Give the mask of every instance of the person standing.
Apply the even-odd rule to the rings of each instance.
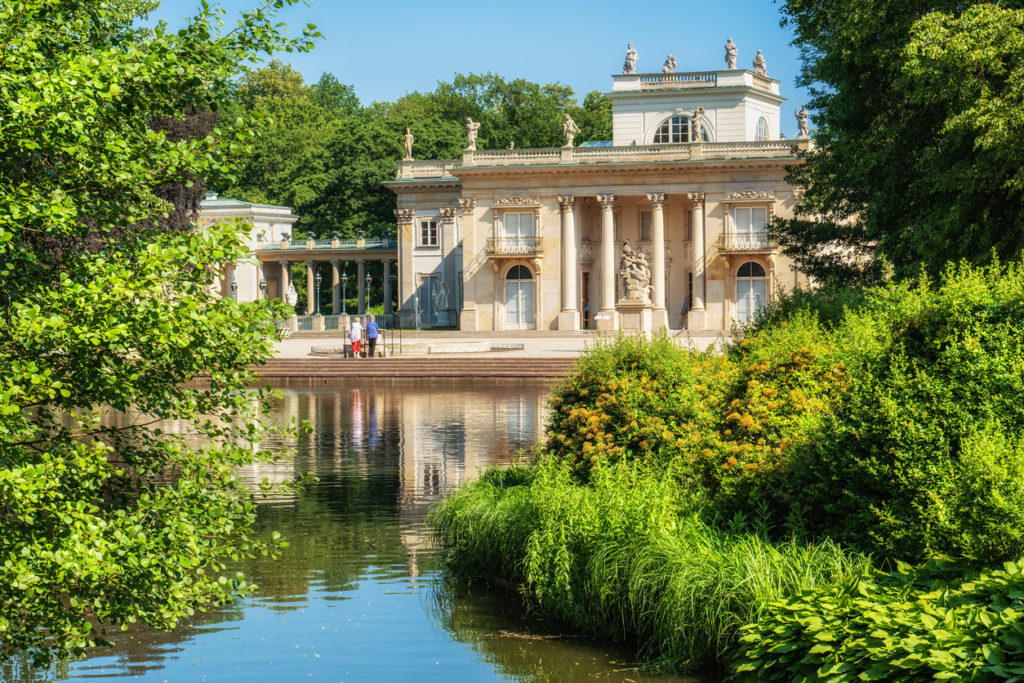
[[[368,345],[368,351],[367,356],[372,358],[375,354],[375,349],[379,334],[379,329],[374,315],[368,315],[367,318],[366,329]]]
[[[349,338],[351,345],[353,357],[358,358],[361,352],[362,333],[363,329],[359,317],[354,317],[349,332]]]

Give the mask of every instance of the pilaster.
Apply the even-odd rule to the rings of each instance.
[[[616,300],[615,243],[613,208],[617,197],[612,194],[598,195],[598,200],[601,206],[601,233],[602,237],[601,254],[601,295],[600,309],[595,316],[598,331],[616,331],[618,327],[618,312],[615,307]]]
[[[558,318],[558,330],[580,330],[580,317],[577,308],[578,297],[576,284],[579,278],[579,260],[576,248],[575,199],[573,195],[559,196],[561,224],[560,246],[561,252],[561,276],[560,280],[561,300],[561,308]]]

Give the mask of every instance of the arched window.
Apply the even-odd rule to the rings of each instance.
[[[524,329],[531,328],[534,323],[534,289],[533,276],[529,269],[521,265],[516,265],[509,269],[506,275],[505,289],[506,329]]]
[[[653,141],[654,144],[660,144],[683,143],[690,142],[690,135],[691,117],[683,115],[678,115],[665,120],[661,123],[656,132]],[[706,142],[709,141],[709,135],[707,129],[701,126],[700,131],[701,139]]]
[[[765,271],[761,265],[755,262],[746,262],[739,267],[736,274],[736,318],[738,323],[743,324],[749,323],[766,302],[767,282]]]
[[[755,139],[757,141],[765,141],[769,140],[769,131],[767,121],[762,117],[757,121]]]

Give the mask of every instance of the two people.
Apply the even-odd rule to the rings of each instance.
[[[352,346],[352,351],[353,357],[360,357],[362,350],[362,338],[363,328],[359,317],[354,317],[349,332],[349,340]],[[368,343],[367,356],[374,357],[376,344],[380,334],[379,328],[373,315],[368,315],[365,329]]]

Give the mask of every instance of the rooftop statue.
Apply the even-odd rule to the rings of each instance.
[[[753,62],[754,72],[759,75],[763,76],[767,76],[767,64],[761,50],[758,50]]]
[[[479,129],[481,124],[478,122],[473,122],[470,117],[466,117],[467,135],[467,144],[465,151],[476,151],[476,141]]]
[[[676,59],[673,55],[669,54],[662,68],[663,73],[674,73],[676,68],[677,63]]]
[[[795,110],[795,113],[798,125],[798,137],[801,139],[805,139],[809,138],[808,124],[809,118],[809,114],[805,104],[804,104],[800,110]]]
[[[403,160],[413,160],[412,153],[412,146],[414,141],[414,137],[411,133],[410,128],[407,127],[404,137],[405,156]]]
[[[725,59],[728,69],[736,69],[736,66],[738,51],[737,47],[730,37],[728,39],[725,48]]]
[[[636,73],[636,66],[638,58],[638,54],[632,43],[629,43],[627,49],[623,71],[624,74],[632,74]]]
[[[565,119],[563,126],[563,132],[565,136],[565,147],[574,147],[574,135],[580,132],[580,130],[577,125],[568,113],[564,113]]]

